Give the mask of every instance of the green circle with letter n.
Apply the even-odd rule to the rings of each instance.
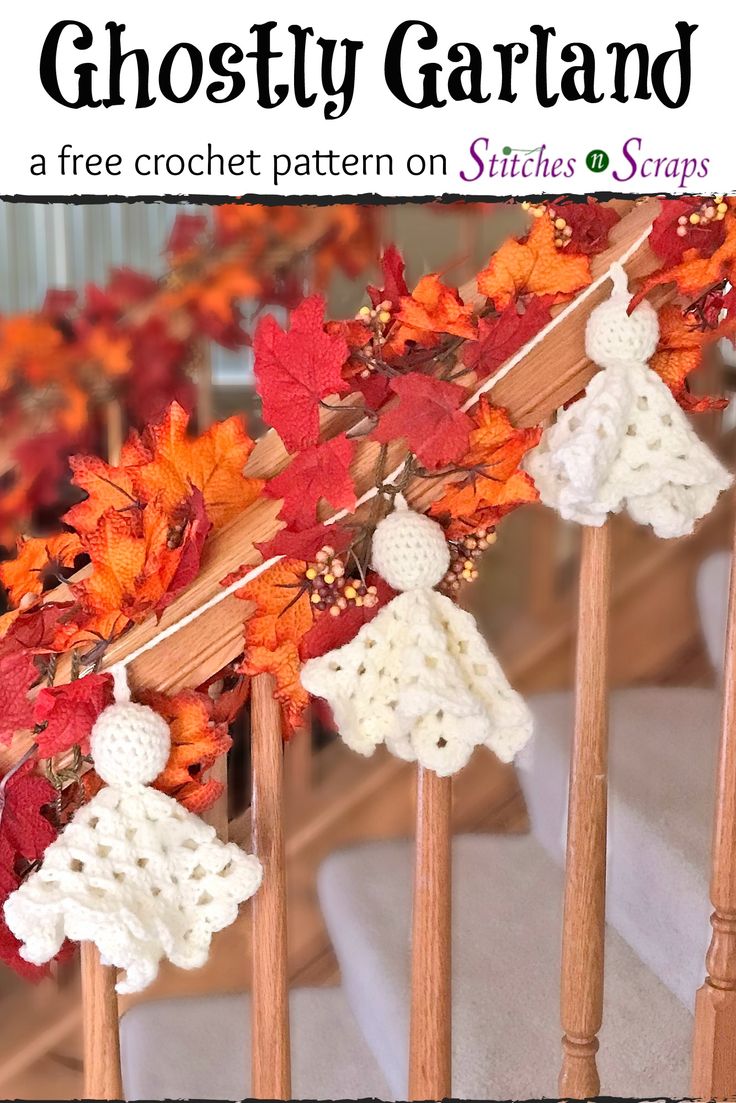
[[[586,164],[589,170],[593,172],[598,173],[605,171],[610,162],[610,158],[606,152],[600,149],[594,149],[589,152],[586,157]]]

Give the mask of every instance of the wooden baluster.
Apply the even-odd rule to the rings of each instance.
[[[608,522],[601,527],[584,527],[582,533],[576,671],[576,711],[570,770],[561,983],[561,1020],[564,1033],[559,1092],[561,1097],[578,1099],[596,1097],[601,1090],[596,1061],[603,1006],[607,809],[607,680],[608,634],[611,561],[610,527]]]
[[[215,828],[218,838],[224,842],[228,841],[229,830],[228,811],[228,754],[221,754],[210,769],[209,775],[212,780],[220,782],[223,786],[222,792],[210,809],[205,812],[202,817],[206,822]]]
[[[195,368],[195,378],[197,393],[196,407],[197,411],[197,427],[200,434],[210,427],[215,419],[213,382],[212,375],[211,350],[208,342],[200,339],[193,352],[193,360]]]
[[[413,912],[409,1092],[409,1100],[442,1099],[451,1096],[451,811],[452,795],[451,778],[440,778],[432,771],[417,767],[417,822]]]
[[[694,1097],[724,1099],[736,1097],[736,535],[735,531],[729,598],[728,625],[725,655],[722,731],[716,789],[710,893],[714,911],[711,917],[713,932],[706,958],[707,978],[696,995],[692,1091]]]
[[[313,777],[313,738],[311,721],[308,717],[306,724],[294,733],[285,748],[284,758],[286,790],[290,808],[308,795],[312,787]]]
[[[252,821],[253,848],[264,867],[263,882],[252,903],[252,1097],[262,1099],[289,1099],[291,1094],[284,838],[283,829],[283,754],[280,704],[273,697],[275,685],[272,675],[262,674],[253,678],[251,707]]]
[[[124,422],[123,409],[119,399],[113,397],[105,405],[105,444],[108,462],[114,466],[119,463],[124,437]]]
[[[98,949],[93,943],[85,942],[81,946],[82,1004],[84,1060],[84,1096],[88,1099],[119,1100],[123,1099],[120,1063],[119,1024],[117,996],[115,992],[116,972],[114,968],[101,965]]]

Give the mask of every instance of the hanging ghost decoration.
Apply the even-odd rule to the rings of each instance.
[[[730,474],[697,435],[667,386],[647,364],[658,346],[659,328],[656,312],[646,300],[629,313],[630,298],[624,269],[619,264],[610,269],[614,287],[610,298],[592,311],[586,327],[586,353],[602,369],[590,382],[583,398],[558,414],[556,422],[545,431],[538,447],[525,458],[543,502],[558,511],[563,518],[591,526],[602,525],[608,515],[625,509],[638,524],[650,524],[658,537],[671,538],[692,533],[695,523],[712,509],[720,493],[733,482]]]
[[[393,754],[447,776],[465,766],[477,744],[485,744],[504,761],[510,761],[531,735],[531,716],[522,698],[512,689],[479,632],[472,616],[434,589],[449,568],[449,549],[441,527],[429,517],[410,510],[402,496],[397,497],[395,510],[378,524],[372,544],[372,566],[399,594],[346,645],[303,665],[301,682],[310,693],[329,702],[341,737],[352,749],[368,757],[383,742]]]
[[[126,683],[116,676],[116,703],[105,709],[94,724],[90,744],[97,773],[108,785],[77,811],[60,836],[46,850],[42,864],[5,902],[5,922],[22,944],[21,957],[37,965],[53,959],[65,938],[96,943],[103,963],[125,970],[116,987],[119,993],[139,992],[154,980],[163,957],[185,970],[202,966],[207,959],[212,934],[233,923],[240,905],[258,889],[263,872],[257,858],[217,839],[216,831],[169,796],[149,787],[167,763],[171,738],[167,723],[151,709],[130,701]]]

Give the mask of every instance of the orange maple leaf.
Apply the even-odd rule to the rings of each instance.
[[[246,433],[239,418],[235,416],[214,424],[197,438],[188,438],[186,432],[190,415],[175,401],[158,422],[148,427],[140,437],[134,436],[123,448],[121,463],[130,476],[137,496],[147,501],[157,497],[163,509],[172,512],[190,495],[192,485],[202,492],[208,517],[215,529],[227,522],[253,502],[263,489],[263,480],[246,478],[243,469],[253,448],[253,442]]]
[[[286,641],[274,649],[256,646],[248,649],[240,669],[242,673],[252,676],[263,673],[273,673],[276,682],[275,697],[282,705],[286,738],[299,726],[303,719],[303,715],[309,701],[309,696],[302,686],[300,679],[300,662],[298,648],[292,641]]]
[[[538,500],[538,493],[530,476],[518,468],[523,456],[538,443],[542,432],[539,427],[518,429],[513,426],[505,409],[493,405],[485,396],[481,396],[474,418],[477,427],[471,432],[468,451],[459,466],[470,469],[466,480],[450,486],[431,508],[431,515],[446,523],[448,538],[453,539],[474,530],[496,524],[504,515],[523,503]]]
[[[549,296],[556,303],[568,301],[579,291],[589,285],[592,279],[589,258],[584,255],[567,253],[555,246],[555,231],[551,219],[544,217],[535,221],[526,239],[522,242],[507,240],[491,258],[487,267],[479,273],[477,282],[479,291],[493,301],[496,310],[501,311],[522,295]]]
[[[241,672],[251,676],[261,673],[272,673],[276,680],[276,697],[282,704],[287,733],[293,731],[299,724],[308,701],[308,695],[301,686],[300,677],[299,642],[313,625],[314,615],[307,593],[302,588],[307,564],[301,560],[285,558],[238,591],[238,596],[252,603],[256,607],[245,625],[245,654]]]
[[[49,367],[55,363],[62,350],[63,340],[59,330],[48,320],[34,314],[24,314],[0,320],[0,378],[5,384],[14,373],[20,373],[26,382],[37,383],[49,378]]]
[[[223,791],[223,785],[217,780],[205,777],[206,773],[221,755],[227,753],[232,744],[226,724],[213,722],[213,703],[207,694],[191,690],[186,690],[173,697],[155,691],[143,695],[142,701],[162,716],[170,726],[171,750],[166,767],[153,784],[155,788],[173,797],[194,813],[201,814],[213,805]]]
[[[200,314],[211,315],[224,324],[232,322],[234,306],[240,300],[256,297],[261,289],[260,281],[253,276],[248,265],[239,260],[225,262],[221,261],[204,272],[197,278],[184,281],[181,285],[171,287],[162,298],[162,306],[168,310],[184,308]]]
[[[288,641],[297,644],[312,625],[314,617],[308,595],[303,587],[307,563],[293,558],[285,558],[238,591],[236,596],[254,604],[255,610],[245,623],[246,646],[273,649]]]
[[[701,412],[714,409],[723,409],[728,403],[727,399],[691,394],[687,386],[687,377],[701,365],[705,345],[713,336],[702,329],[676,304],[667,303],[659,311],[660,338],[657,349],[649,364],[660,376],[670,389],[680,405],[685,409],[694,412]]]
[[[384,356],[403,353],[408,340],[427,348],[431,348],[438,344],[443,333],[471,339],[478,336],[472,307],[463,303],[457,290],[442,284],[438,273],[422,276],[410,296],[402,296],[399,309],[395,317],[396,323],[391,329],[384,351]]]
[[[123,467],[113,467],[97,456],[78,455],[70,457],[69,463],[73,473],[72,483],[87,493],[87,498],[75,505],[61,519],[81,534],[93,533],[102,515],[110,510],[123,511],[135,507],[138,503],[131,473]]]
[[[0,580],[6,588],[11,602],[16,606],[30,597],[37,597],[43,592],[46,581],[52,579],[59,569],[73,566],[75,560],[84,550],[77,533],[63,533],[47,538],[18,538],[17,543],[17,554],[15,558],[0,565]]]
[[[118,376],[126,374],[131,368],[131,340],[126,334],[112,334],[99,327],[94,327],[89,334],[85,342],[85,353],[109,376]]]
[[[123,447],[120,466],[113,467],[94,457],[73,457],[70,461],[74,474],[73,483],[87,492],[88,498],[68,511],[63,519],[80,533],[93,532],[101,516],[109,509],[124,510],[154,500],[173,517],[182,503],[188,500],[193,486],[202,492],[208,518],[215,528],[230,520],[258,497],[264,485],[262,480],[246,478],[242,472],[254,445],[236,416],[215,424],[198,438],[189,438],[186,433],[190,415],[174,402],[159,421],[148,427],[140,436],[133,434]]]
[[[89,577],[74,585],[73,591],[82,608],[88,613],[101,615],[108,627],[111,613],[124,621],[139,620],[156,607],[167,592],[179,566],[183,546],[170,547],[171,520],[158,503],[152,502],[143,509],[124,512],[109,510],[102,515],[94,532],[85,538],[85,549],[91,557],[92,570]]]

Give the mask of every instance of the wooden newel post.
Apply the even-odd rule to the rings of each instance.
[[[117,972],[114,968],[101,965],[98,949],[93,943],[86,942],[81,944],[81,961],[83,1028],[84,1097],[90,1099],[119,1100],[123,1099],[120,1062],[118,1003],[115,988]]]
[[[695,1097],[709,1099],[729,1099],[736,1095],[736,559],[732,560],[727,633],[724,668],[724,693],[722,730],[716,790],[710,896],[714,909],[711,919],[713,932],[706,958],[707,977],[696,996],[692,1091]],[[733,550],[736,556],[736,531]]]
[[[452,786],[451,778],[440,778],[432,771],[417,767],[417,824],[413,911],[409,1094],[411,1100],[442,1099],[451,1095],[451,820]]]
[[[263,865],[263,882],[252,902],[252,1097],[262,1099],[289,1099],[291,1094],[285,864],[283,822],[283,754],[280,704],[274,699],[274,678],[268,674],[260,674],[253,678],[251,716],[252,803],[252,849]]]
[[[562,1065],[559,1080],[559,1096],[567,1098],[593,1098],[601,1092],[596,1060],[603,1005],[607,807],[607,739],[608,717],[607,661],[611,561],[610,528],[607,523],[600,527],[584,527],[582,533],[576,674],[576,712],[570,769],[561,980]]]

